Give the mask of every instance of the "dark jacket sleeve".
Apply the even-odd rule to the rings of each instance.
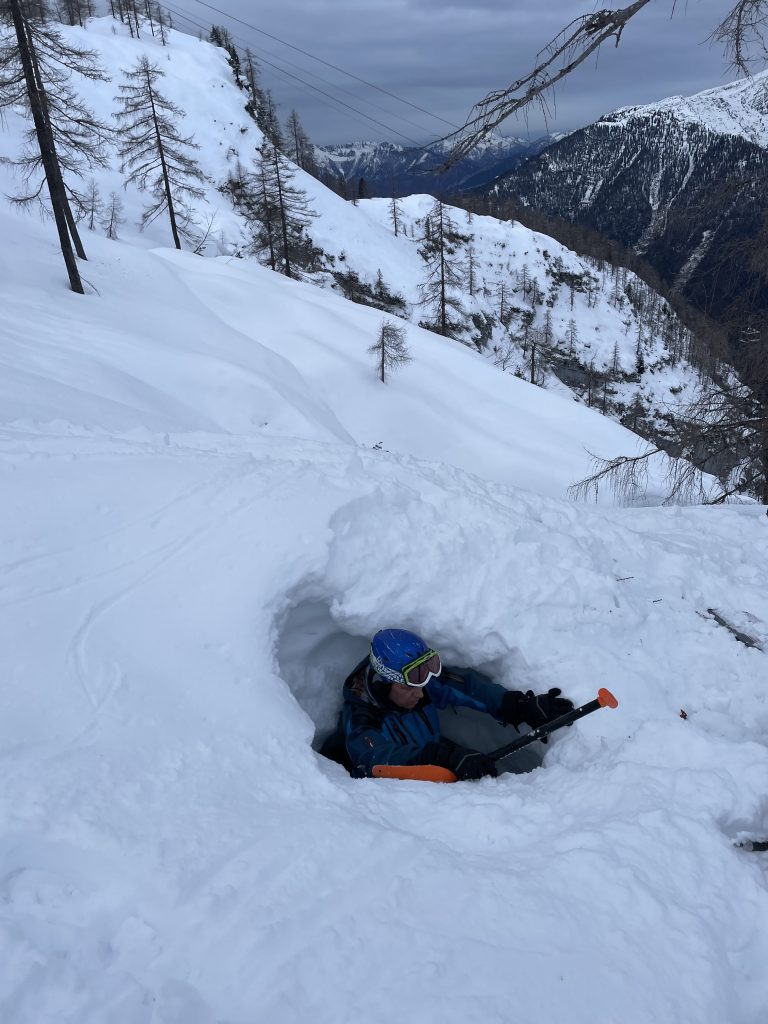
[[[420,757],[423,751],[423,743],[411,742],[404,736],[404,741],[399,741],[390,736],[390,730],[385,729],[381,717],[372,709],[364,705],[348,704],[343,709],[342,720],[347,751],[354,767],[355,777],[370,777],[374,765],[404,765],[420,763]]]
[[[426,685],[431,698],[437,707],[441,709],[450,706],[470,707],[488,713],[501,721],[501,707],[503,699],[508,691],[485,675],[470,668],[455,668],[446,666],[439,677],[434,678]]]

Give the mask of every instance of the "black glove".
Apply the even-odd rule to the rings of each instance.
[[[495,762],[485,754],[461,746],[445,739],[428,744],[421,753],[420,763],[434,764],[451,769],[460,781],[480,779],[485,776],[497,777],[497,771]]]
[[[535,728],[563,715],[574,708],[573,702],[560,696],[562,691],[558,688],[552,688],[547,693],[536,695],[530,690],[524,693],[519,691],[509,691],[502,700],[501,717],[504,722],[517,726],[523,723],[528,724],[531,728]]]
[[[497,777],[496,763],[485,754],[458,745],[449,758],[447,767],[455,774],[459,781],[476,780],[486,776]]]

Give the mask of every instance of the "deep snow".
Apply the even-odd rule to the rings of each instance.
[[[514,223],[449,211],[470,242],[460,250],[466,266],[472,248],[474,267],[474,294],[470,296],[468,282],[459,295],[468,325],[461,339],[470,345],[480,337],[470,317],[492,328],[482,351],[491,362],[506,354],[506,371],[530,379],[530,349],[520,341],[523,313],[534,313],[533,326],[542,332],[549,313],[553,361],[576,359],[583,370],[610,374],[607,408],[619,419],[638,395],[647,408],[647,418],[662,426],[667,415],[680,415],[696,395],[698,376],[684,356],[673,360],[664,331],[687,333],[664,300],[659,300],[658,317],[639,308],[650,293],[631,271],[612,276],[611,268],[578,256],[553,239]],[[89,21],[87,30],[61,26],[66,40],[95,51],[109,79],[105,81],[76,80],[76,87],[101,120],[111,124],[123,73],[144,55],[165,73],[159,84],[160,92],[186,113],[178,128],[200,147],[194,154],[208,179],[203,200],[193,203],[198,236],[207,232],[206,255],[246,253],[251,235],[246,222],[219,187],[230,177],[252,169],[262,135],[245,109],[247,94],[236,87],[225,50],[173,31],[165,48],[145,30],[140,39],[131,38],[127,27],[107,17]],[[394,236],[388,200],[367,200],[356,206],[341,199],[309,175],[296,169],[296,185],[305,191],[315,216],[307,230],[323,253],[325,271],[312,275],[316,285],[339,288],[332,273],[354,272],[371,287],[380,273],[387,288],[405,300],[405,317],[415,324],[432,315],[420,302],[419,286],[425,277],[424,263],[418,252],[433,199],[429,196],[407,196],[401,204],[399,235]],[[106,146],[108,167],[93,169],[92,177],[103,201],[114,189],[125,202],[125,222],[119,229],[120,239],[141,248],[172,245],[167,218],[159,217],[143,233],[137,228],[148,197],[131,186],[124,190],[116,146]],[[12,157],[21,149],[22,118],[9,111],[6,151]],[[548,388],[575,397],[551,370],[539,359],[536,378]],[[0,167],[0,180],[11,194],[18,186],[8,169]],[[506,328],[499,322],[502,287],[505,311],[516,310]],[[523,288],[522,279],[538,284],[539,301]],[[635,374],[639,344],[646,369],[638,380]],[[92,174],[88,170],[77,185],[84,192]],[[563,275],[572,275],[573,289],[563,280]],[[86,249],[92,233],[84,229]],[[579,337],[568,340],[573,327]]]
[[[768,621],[767,519],[761,506],[626,509],[568,503],[565,488],[588,467],[587,447],[609,454],[634,450],[635,437],[593,411],[498,372],[476,353],[409,326],[412,362],[383,387],[367,353],[381,314],[239,260],[202,258],[87,236],[89,296],[69,293],[50,224],[0,209],[0,476],[0,680],[0,1020],[9,1024],[345,1024],[360,1020],[498,1024],[531,1019],[572,1024],[763,1024],[768,1006],[768,874],[763,857],[733,848],[734,838],[768,832],[766,653],[745,647],[706,614],[711,607]],[[312,751],[313,735],[333,721],[341,681],[375,629],[387,623],[416,627],[451,661],[476,665],[510,688],[560,687],[579,703],[609,685],[621,708],[592,715],[550,742],[544,770],[452,787],[353,779]]]

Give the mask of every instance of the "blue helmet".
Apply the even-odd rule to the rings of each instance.
[[[370,654],[370,662],[375,671],[388,682],[405,683],[403,668],[428,653],[433,653],[423,639],[416,634],[407,630],[395,628],[387,628],[378,631],[372,638]]]

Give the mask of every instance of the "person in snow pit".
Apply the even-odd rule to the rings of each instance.
[[[574,706],[556,687],[543,694],[507,690],[473,669],[459,669],[443,666],[439,654],[414,633],[404,629],[386,628],[373,636],[369,655],[357,665],[344,682],[344,703],[338,730],[325,743],[320,752],[341,764],[355,777],[371,777],[375,765],[437,765],[451,770],[459,780],[473,780],[498,774],[494,761],[482,752],[464,747],[440,735],[438,711],[451,706],[470,708],[485,712],[499,721],[517,727],[524,723],[534,728],[570,711]]]

